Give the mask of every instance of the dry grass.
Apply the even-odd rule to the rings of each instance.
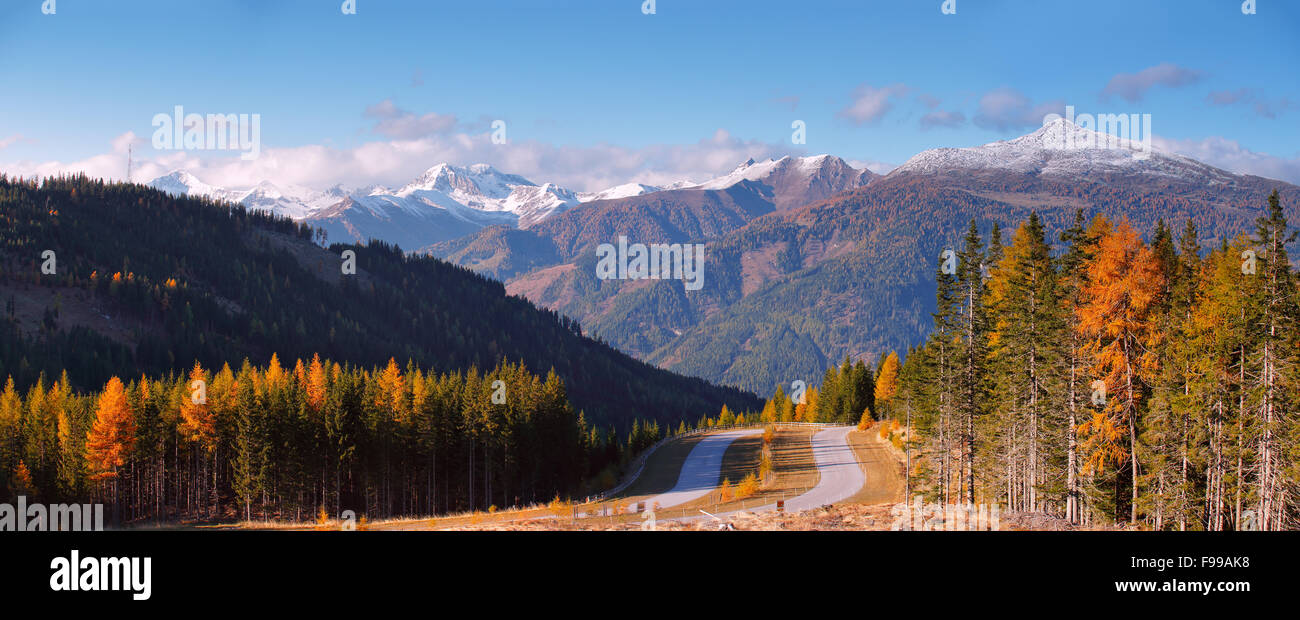
[[[866,478],[866,482],[860,491],[846,499],[847,503],[870,504],[896,503],[904,500],[905,487],[904,469],[895,456],[893,448],[887,439],[882,439],[877,429],[865,431],[853,431],[848,436],[848,441],[855,453]]]

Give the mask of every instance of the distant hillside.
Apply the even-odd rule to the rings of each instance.
[[[175,197],[138,185],[105,184],[80,177],[45,180],[43,185],[0,178],[0,297],[6,304],[0,327],[0,377],[12,374],[21,386],[34,382],[38,374],[66,368],[77,387],[98,389],[109,376],[156,375],[186,370],[197,359],[210,369],[227,362],[237,367],[245,356],[262,365],[274,351],[283,359],[309,358],[314,354],[365,366],[384,364],[390,357],[438,370],[491,367],[504,357],[540,373],[554,367],[567,384],[571,401],[595,424],[621,424],[635,416],[669,423],[715,413],[725,404],[734,409],[750,409],[762,404],[754,396],[655,368],[581,335],[580,325],[504,292],[502,284],[433,258],[408,256],[386,244],[317,246],[311,228],[225,203]],[[356,275],[341,274],[342,251],[356,252]],[[54,251],[57,273],[42,274],[44,251]]]

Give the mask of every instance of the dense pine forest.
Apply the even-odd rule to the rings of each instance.
[[[385,367],[366,370],[314,357],[284,368],[275,357],[261,369],[244,362],[236,371],[227,365],[214,372],[197,364],[187,374],[123,381],[115,376],[95,393],[79,394],[70,389],[66,373],[48,384],[43,377],[21,394],[10,377],[0,394],[0,471],[5,471],[9,494],[54,501],[100,501],[117,509],[119,520],[198,518],[313,518],[319,509],[336,516],[345,509],[372,518],[524,505],[588,491],[582,484],[621,464],[625,444],[611,431],[592,429],[569,405],[564,384],[553,372],[543,378],[518,365],[501,365],[488,372],[437,374],[392,361]],[[641,446],[658,438],[657,424],[628,438]]]
[[[1125,221],[1113,222],[1100,215],[1088,222],[1081,212],[1056,249],[1045,237],[1042,223],[1032,214],[1005,242],[995,225],[986,247],[974,223],[955,255],[955,268],[938,267],[934,330],[925,344],[911,349],[899,373],[896,393],[880,413],[908,425],[913,489],[941,502],[997,503],[1014,510],[1043,511],[1077,523],[1122,522],[1159,530],[1294,529],[1300,514],[1300,425],[1296,421],[1298,344],[1296,278],[1285,247],[1294,237],[1274,192],[1252,236],[1243,235],[1204,252],[1191,221],[1177,235],[1160,221],[1147,242]]]

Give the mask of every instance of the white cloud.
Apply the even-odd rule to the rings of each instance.
[[[1198,140],[1174,140],[1155,136],[1152,143],[1159,148],[1177,153],[1235,173],[1250,174],[1284,181],[1295,184],[1300,184],[1300,156],[1287,158],[1251,151],[1243,147],[1236,141],[1217,136],[1213,136]]]
[[[908,92],[908,86],[901,84],[896,84],[877,88],[863,84],[855,91],[853,103],[838,112],[837,116],[848,119],[857,124],[873,123],[878,121],[892,109],[894,100]]]
[[[442,115],[431,113],[420,115],[398,108],[389,98],[377,104],[368,106],[364,116],[377,119],[373,132],[392,139],[416,139],[449,131],[457,125],[457,118],[453,115]]]
[[[990,91],[980,98],[977,112],[973,119],[975,125],[988,129],[1004,131],[1033,126],[1041,126],[1046,115],[1054,113],[1063,115],[1065,108],[1064,102],[1053,101],[1035,104],[1025,95],[1016,90],[1004,87]]]
[[[5,138],[0,138],[0,151],[18,142],[26,140],[21,134],[14,134]]]
[[[566,146],[530,141],[497,145],[491,142],[489,133],[446,133],[418,138],[372,141],[349,149],[316,144],[285,148],[263,148],[257,160],[241,160],[238,154],[207,154],[203,157],[188,151],[154,151],[129,132],[114,139],[108,152],[77,161],[17,162],[0,164],[0,169],[9,174],[27,177],[83,172],[95,178],[120,179],[125,177],[127,143],[136,143],[133,181],[146,182],[181,167],[208,183],[231,188],[249,187],[263,181],[322,189],[340,183],[346,186],[400,186],[433,165],[446,162],[458,165],[488,163],[503,171],[521,175],[537,183],[550,182],[578,191],[596,191],[627,182],[663,185],[682,180],[702,181],[726,172],[748,158],[761,159],[806,153],[788,146],[736,138],[720,128],[712,136],[690,144],[663,144],[634,148],[609,144]]]
[[[965,116],[961,111],[934,110],[924,115],[919,122],[922,128],[927,129],[937,127],[956,127],[962,125],[965,121]]]
[[[1202,77],[1199,72],[1168,63],[1163,63],[1142,70],[1133,74],[1116,74],[1108,83],[1101,93],[1101,100],[1107,100],[1113,95],[1117,95],[1129,102],[1139,101],[1149,89],[1157,85],[1172,87],[1180,87],[1194,83]]]
[[[1234,91],[1230,90],[1213,91],[1206,97],[1209,103],[1216,106],[1226,106],[1239,104],[1251,106],[1255,114],[1261,117],[1269,119],[1275,119],[1286,111],[1300,107],[1300,105],[1286,97],[1274,100],[1269,99],[1261,93],[1253,89],[1241,88]]]
[[[866,169],[876,174],[881,175],[887,174],[898,166],[897,165],[883,162],[864,160],[847,160],[846,163],[859,170]]]

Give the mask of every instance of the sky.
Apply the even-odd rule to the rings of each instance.
[[[589,192],[632,181],[658,184],[723,175],[745,159],[829,153],[882,173],[927,148],[973,146],[1030,133],[1050,114],[1071,105],[1080,113],[1150,113],[1155,145],[1228,169],[1300,183],[1300,1],[1255,0],[1255,14],[1243,14],[1242,0],[949,0],[957,11],[945,15],[943,0],[653,0],[653,14],[646,0],[354,0],[355,14],[344,13],[344,0],[0,0],[0,171],[21,177],[79,171],[113,180],[126,178],[126,150],[131,144],[137,183],[183,168],[215,186],[246,187],[266,179],[285,186],[399,186],[433,165],[486,163],[533,180]],[[188,114],[257,114],[261,133],[258,157],[244,160],[240,152],[154,148],[155,117],[178,107]],[[796,120],[806,128],[804,144],[793,140]],[[493,121],[503,121],[505,132],[493,141]]]

